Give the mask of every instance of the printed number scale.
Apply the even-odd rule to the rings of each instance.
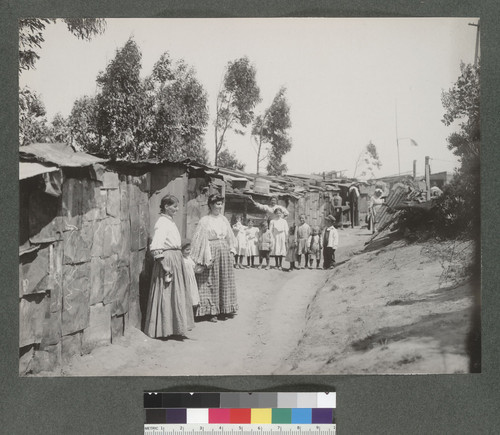
[[[299,425],[287,424],[289,425],[264,424],[260,425],[256,424],[241,425],[231,424],[222,424],[224,425],[210,424],[203,425],[195,424],[185,424],[181,425],[169,424],[146,424],[144,427],[144,435],[242,435],[251,435],[255,434],[266,435],[274,435],[278,434],[287,435],[300,435],[304,434],[325,435],[336,435],[336,424],[323,424]]]

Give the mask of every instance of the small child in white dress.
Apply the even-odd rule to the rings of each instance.
[[[196,264],[190,256],[191,249],[191,245],[189,241],[185,241],[182,245],[181,251],[182,253],[186,271],[186,283],[192,299],[193,307],[199,306],[200,301],[198,288],[195,273]]]
[[[235,224],[232,226],[233,230],[236,240],[236,248],[235,263],[234,267],[242,269],[244,267],[242,263],[243,257],[247,255],[247,246],[246,229],[247,227],[242,224],[242,216],[238,214],[235,218],[236,220]]]
[[[245,232],[247,241],[247,266],[255,267],[255,257],[259,255],[258,246],[259,231],[258,227],[254,227],[254,222],[252,219],[248,219],[247,223],[247,227]]]

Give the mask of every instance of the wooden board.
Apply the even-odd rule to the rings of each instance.
[[[63,234],[64,252],[64,264],[75,264],[90,261],[93,241],[94,237],[94,229],[93,222],[83,222],[83,227],[80,229],[73,229],[69,231],[65,231]]]
[[[101,303],[90,306],[89,326],[83,331],[82,340],[82,354],[90,353],[90,352],[97,347],[107,345],[111,343],[111,305],[105,305]]]
[[[33,374],[39,373],[43,371],[47,371],[54,372],[57,368],[61,366],[61,353],[62,345],[60,341],[58,344],[52,345],[47,346],[42,349],[35,350],[33,358],[30,367]]]
[[[120,316],[113,316],[111,320],[111,328],[112,342],[114,342],[119,338],[123,336],[124,332],[124,316],[122,315]]]
[[[99,257],[92,257],[90,264],[90,291],[89,304],[93,305],[103,301],[104,297],[104,282],[105,260]]]
[[[62,334],[67,335],[86,328],[88,326],[89,316],[90,286],[90,263],[75,265],[65,265],[63,269],[63,299],[62,322]]]
[[[49,270],[51,258],[50,257],[51,252],[48,246],[33,252],[23,254],[19,259],[19,296],[21,296],[32,293],[44,292],[53,288],[53,282],[49,275]]]
[[[119,218],[120,216],[120,209],[121,211],[120,202],[121,195],[119,189],[107,189],[107,196],[106,211],[107,215]]]
[[[63,228],[65,231],[73,229],[78,229],[81,227],[82,219],[82,207],[83,191],[82,182],[80,179],[70,178],[66,178],[63,184],[62,193],[61,212],[63,223]]]
[[[129,308],[130,279],[129,269],[128,265],[122,267],[118,267],[117,272],[117,280],[116,278],[113,294],[113,300],[112,307],[111,311],[113,316],[117,315],[121,315],[127,312]]]
[[[130,224],[130,220],[121,220],[120,223],[120,237],[118,243],[118,265],[123,266],[129,265],[130,259],[131,245],[131,241],[130,237],[131,235]]]
[[[100,183],[96,181],[88,179],[83,179],[82,182],[82,217],[83,221],[94,221],[102,218],[101,213],[102,215],[102,207],[100,193]]]
[[[123,175],[120,175],[120,185],[119,189],[120,195],[120,219],[130,221],[129,214],[129,189],[127,181],[127,176]]]
[[[53,267],[50,269],[53,276],[53,287],[50,293],[50,312],[56,312],[62,310],[62,298],[63,276],[63,249],[64,245],[62,241],[58,241],[53,244]]]
[[[34,345],[28,345],[20,348],[19,355],[19,374],[24,375],[31,370],[31,367],[34,355]]]
[[[61,356],[62,364],[66,364],[70,361],[73,356],[82,354],[82,332],[78,331],[73,334],[69,335],[63,336],[61,342],[62,346],[61,347]]]
[[[43,294],[37,294],[27,295],[21,298],[20,297],[19,314],[19,347],[23,347],[32,344],[41,342],[43,337],[43,330],[44,320],[49,308],[48,301],[44,292]]]
[[[118,189],[119,187],[119,177],[117,173],[106,169],[102,177],[102,188],[105,189]]]
[[[129,303],[129,316],[130,326],[140,329],[141,325],[140,295],[140,283],[141,275],[145,275],[145,256],[146,250],[142,250],[140,251],[134,251],[130,253],[130,280]]]
[[[118,276],[118,268],[117,266],[118,262],[118,258],[117,254],[112,255],[112,256],[105,258],[104,272],[103,295],[103,303],[108,304],[115,299],[116,283]]]
[[[51,313],[48,309],[42,324],[42,334],[41,347],[44,348],[47,346],[54,345],[60,342],[61,336],[61,311]]]
[[[105,227],[104,230],[103,251],[102,256],[106,258],[107,257],[118,254],[119,250],[119,243],[121,236],[121,229],[120,222],[117,223],[112,219],[107,218],[104,222]]]

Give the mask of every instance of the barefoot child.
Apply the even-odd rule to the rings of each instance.
[[[185,241],[182,245],[181,250],[186,270],[186,283],[191,296],[194,310],[198,307],[200,301],[198,288],[195,273],[195,264],[190,255],[191,249],[191,245],[189,241]]]
[[[247,248],[247,265],[253,267],[255,266],[255,256],[258,256],[258,244],[259,228],[255,227],[252,219],[248,219],[247,223],[247,227],[245,232],[246,236]]]
[[[319,268],[322,250],[322,245],[321,240],[320,231],[318,227],[314,227],[312,231],[312,235],[308,239],[307,243],[309,252],[309,269],[312,269],[313,261],[316,258],[316,268]]]
[[[270,265],[270,252],[273,247],[273,237],[271,232],[269,229],[267,220],[261,224],[261,231],[259,235],[259,252],[260,260],[259,269],[263,268],[263,260],[266,259],[266,265],[265,269],[269,271]]]
[[[306,222],[306,218],[304,214],[299,216],[300,223],[298,227],[296,232],[297,236],[297,268],[300,269],[301,257],[303,253],[305,257],[305,263],[304,267],[308,266],[309,249],[308,248],[308,240],[311,235],[311,228]]]
[[[295,225],[292,225],[289,230],[287,242],[288,247],[287,252],[286,259],[290,264],[289,271],[296,269],[295,264],[296,259],[297,255],[297,242],[296,229]]]
[[[234,267],[240,269],[244,268],[242,264],[243,257],[246,256],[247,246],[246,236],[245,232],[246,228],[242,223],[242,216],[237,214],[235,223],[232,227],[236,240],[236,244],[235,248],[236,250]]]

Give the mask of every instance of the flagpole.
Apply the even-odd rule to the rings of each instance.
[[[395,102],[395,118],[396,136],[397,147],[398,163],[398,173],[399,177],[401,175],[400,166],[400,161],[399,142],[398,136],[397,119],[397,99]]]

